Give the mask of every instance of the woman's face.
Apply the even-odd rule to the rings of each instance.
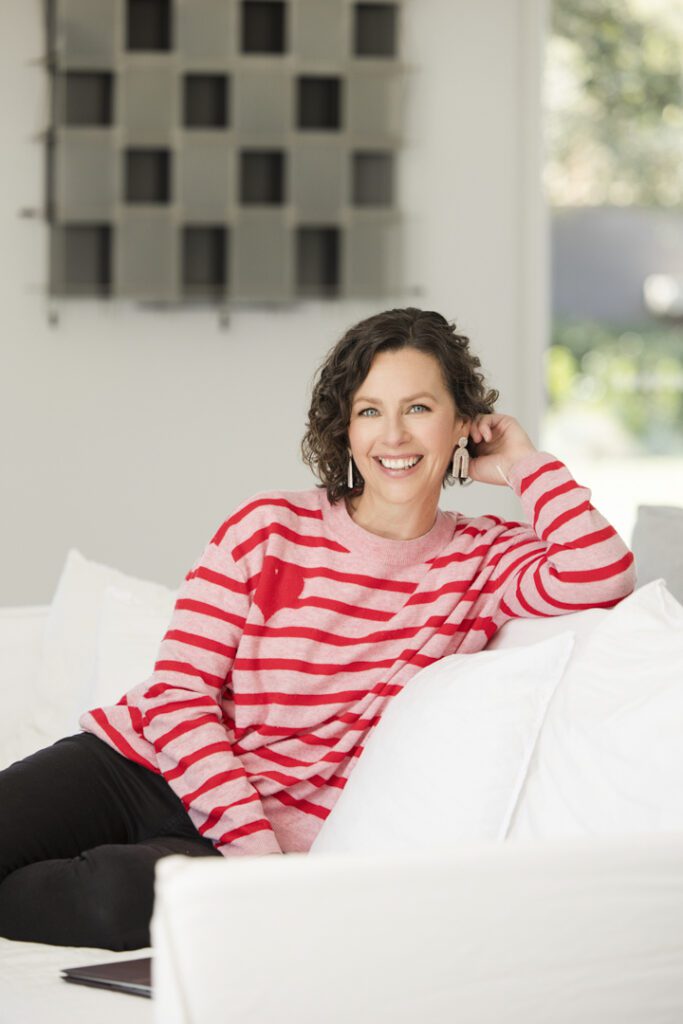
[[[375,503],[413,503],[417,500],[433,500],[437,505],[443,479],[459,437],[467,435],[467,421],[461,417],[443,380],[439,362],[435,357],[412,348],[377,354],[365,379],[352,397],[348,438],[354,461],[365,482],[362,498],[365,504],[369,498]],[[411,469],[393,469],[381,466],[380,457],[413,460],[417,455],[420,459]]]

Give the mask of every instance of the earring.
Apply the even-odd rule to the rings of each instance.
[[[458,441],[458,445],[454,451],[452,467],[452,475],[456,479],[464,486],[471,484],[474,481],[468,476],[469,464],[469,454],[466,447],[468,439],[467,437],[461,437]]]
[[[353,462],[351,453],[349,452],[348,472],[347,477],[347,484],[349,489],[353,489]]]

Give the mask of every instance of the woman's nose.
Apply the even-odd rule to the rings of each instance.
[[[388,414],[384,417],[383,428],[383,436],[386,442],[395,444],[410,437],[410,431],[401,413],[394,415]]]

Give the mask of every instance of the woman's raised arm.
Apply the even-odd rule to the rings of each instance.
[[[488,588],[496,595],[501,612],[507,617],[552,616],[598,607],[610,608],[633,591],[636,580],[634,556],[614,528],[591,503],[591,491],[577,483],[564,463],[547,452],[533,451],[515,462],[507,471],[510,485],[519,497],[529,523],[508,523],[492,545],[487,561],[493,569]]]

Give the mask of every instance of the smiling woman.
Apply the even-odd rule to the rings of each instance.
[[[309,851],[389,703],[418,671],[448,655],[481,651],[507,619],[559,615],[590,607],[613,607],[634,588],[633,555],[561,461],[535,448],[515,418],[492,411],[498,392],[487,389],[468,343],[440,314],[409,308],[382,312],[352,327],[327,356],[314,389],[302,452],[322,482],[304,491],[259,491],[223,519],[182,584],[152,672],[111,706],[91,708],[79,720],[82,731],[0,771],[0,812],[13,827],[0,829],[0,936],[22,940],[129,950],[147,946],[157,860],[174,852],[228,857]],[[506,521],[491,515],[469,517],[437,507],[441,489],[460,475],[463,445],[469,446],[471,480],[512,487],[522,504],[525,522]]]
[[[467,421],[492,412],[498,397],[498,391],[486,388],[479,359],[470,351],[468,337],[458,333],[439,313],[409,308],[386,311],[352,326],[331,351],[319,369],[309,413],[307,430],[301,445],[304,460],[323,482],[329,499],[334,502],[344,495],[362,490],[365,481],[358,462],[362,457],[351,437],[358,415],[371,419],[391,411],[384,408],[384,403],[400,403],[401,409],[419,399],[428,399],[432,404],[421,407],[437,414],[441,429],[455,430],[457,418]],[[376,449],[376,455],[410,454],[403,444]],[[450,459],[443,453],[443,484],[454,482],[454,476],[449,473]],[[352,477],[348,468],[349,454],[353,456]]]
[[[318,374],[302,449],[304,459],[324,482],[330,502],[343,496],[350,516],[362,527],[382,537],[407,540],[424,535],[434,524],[441,488],[456,481],[469,482],[457,473],[458,454],[466,448],[470,479],[497,484],[509,484],[508,471],[516,460],[536,450],[527,434],[512,417],[492,414],[498,391],[486,389],[478,358],[470,351],[468,338],[456,332],[441,314],[412,308],[387,311],[353,326],[330,353]]]
[[[362,493],[348,496],[347,506],[353,519],[363,527],[381,535],[404,539],[421,536],[434,524],[439,495],[459,437],[468,434],[466,421],[456,405],[443,378],[438,358],[410,346],[397,350],[379,351],[360,390],[383,396],[373,399],[361,396],[353,398],[348,433],[351,455],[363,482]],[[401,397],[416,386],[423,386],[416,396]],[[424,403],[414,402],[414,397],[424,397]]]

